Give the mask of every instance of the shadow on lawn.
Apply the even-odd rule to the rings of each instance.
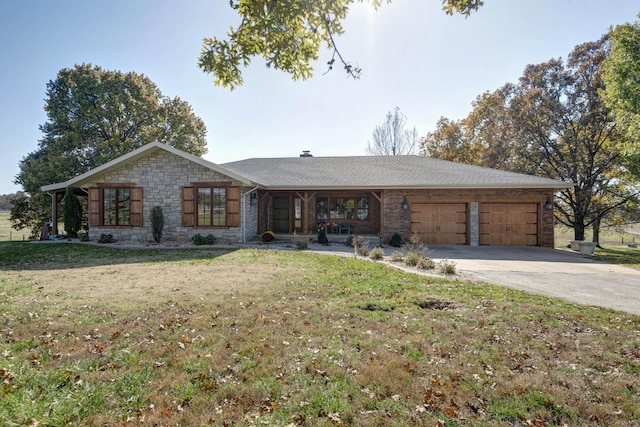
[[[235,247],[201,246],[190,248],[160,247],[156,248],[136,248],[65,242],[5,242],[0,244],[0,271],[15,270],[50,270],[79,268],[104,265],[145,263],[154,262],[210,259],[225,255],[239,249]]]
[[[599,261],[639,268],[640,266],[640,248],[622,247],[601,247],[596,250],[596,253],[593,258]]]

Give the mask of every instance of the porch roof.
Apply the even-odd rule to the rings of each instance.
[[[309,189],[362,189],[385,188],[547,188],[557,189],[570,187],[574,184],[566,182],[517,173],[457,163],[433,158],[412,155],[404,156],[313,157],[271,158],[254,158],[222,164],[223,168],[236,173],[268,189],[290,190]]]

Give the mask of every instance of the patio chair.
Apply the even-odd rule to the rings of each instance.
[[[339,234],[344,234],[342,233],[346,231],[346,234],[352,235],[353,225],[353,224],[349,222],[344,222],[346,223],[341,223],[339,226]]]

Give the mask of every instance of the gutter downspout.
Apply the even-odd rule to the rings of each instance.
[[[243,236],[242,240],[243,244],[246,243],[246,196],[251,193],[255,191],[260,187],[258,186],[257,186],[252,189],[242,194],[242,230]]]

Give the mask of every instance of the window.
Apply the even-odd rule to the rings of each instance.
[[[369,209],[368,204],[368,198],[358,198],[357,201],[357,219],[362,220],[367,220],[368,218]]]
[[[88,190],[88,222],[90,227],[99,227],[103,226],[114,227],[118,226],[127,227],[143,227],[143,188],[127,185],[120,185],[97,187],[90,187]]]
[[[104,188],[102,204],[103,219],[102,224],[106,226],[127,226],[131,225],[131,188]]]
[[[226,188],[197,188],[197,226],[226,226]]]
[[[318,197],[320,198],[316,198],[316,218],[321,220],[325,220],[328,219],[327,202],[327,198],[325,197]]]
[[[302,226],[302,200],[299,198],[294,198],[294,223],[295,221],[294,227],[299,230]]]
[[[369,220],[369,207],[368,198],[347,198],[333,197],[329,198],[323,197],[318,197],[316,200],[316,218],[320,220],[331,220],[348,219]]]
[[[351,198],[330,198],[330,215],[331,219],[353,219],[355,212],[355,199]]]

